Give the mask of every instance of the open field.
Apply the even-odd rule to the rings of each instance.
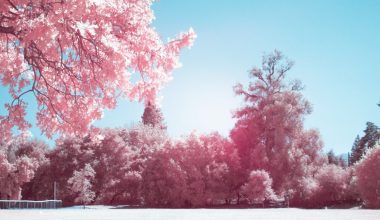
[[[14,220],[22,220],[26,219],[31,220],[120,220],[124,219],[133,220],[178,220],[233,220],[270,220],[274,219],[289,220],[380,220],[380,210],[348,209],[330,209],[310,210],[290,208],[278,209],[189,209],[110,209],[105,207],[103,208],[92,208],[83,210],[78,208],[66,208],[54,210],[0,210],[0,219],[3,220],[9,219]]]

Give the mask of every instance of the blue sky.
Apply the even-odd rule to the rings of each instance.
[[[380,100],[379,86],[380,82],[380,15],[380,1],[372,0],[363,1],[335,0],[315,1],[233,0],[161,0],[153,5],[156,17],[153,24],[164,40],[193,27],[198,37],[191,50],[185,49],[181,56],[182,67],[174,71],[174,78],[161,93],[163,97],[162,108],[170,135],[177,136],[196,130],[200,132],[218,131],[227,136],[234,123],[230,113],[242,104],[241,100],[233,94],[232,87],[238,82],[248,84],[248,70],[260,64],[263,53],[278,49],[295,62],[295,66],[289,74],[290,78],[300,79],[306,86],[303,94],[313,104],[314,112],[306,118],[306,128],[319,128],[327,150],[332,149],[337,153],[348,152],[357,134],[361,134],[368,120],[380,125],[380,108],[376,105]],[[121,101],[117,109],[105,112],[105,117],[94,125],[112,127],[129,125],[140,120],[143,110],[142,104]],[[6,100],[6,91],[0,87],[1,96],[0,105]],[[40,137],[38,129],[33,127],[32,131],[35,136]],[[33,120],[33,110],[30,111],[29,119]]]

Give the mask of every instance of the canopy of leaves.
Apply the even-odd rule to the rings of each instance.
[[[24,130],[32,126],[25,119],[27,103],[25,99],[25,94],[31,94],[36,99],[38,107],[37,116],[37,124],[49,138],[55,133],[72,134],[85,134],[93,121],[101,118],[103,109],[116,107],[117,97],[127,97],[132,100],[136,99],[147,102],[155,102],[156,94],[165,83],[171,79],[171,71],[180,64],[178,59],[181,48],[190,46],[196,36],[192,29],[165,43],[160,40],[160,36],[151,25],[155,15],[151,9],[152,0],[61,0],[3,0],[0,5],[0,79],[2,84],[8,87],[13,101],[5,105],[8,114],[0,117],[0,138],[9,138],[13,127]]]

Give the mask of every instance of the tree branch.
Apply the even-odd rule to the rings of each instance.
[[[14,27],[6,27],[0,26],[0,33],[6,34],[10,34],[15,35],[15,31]]]

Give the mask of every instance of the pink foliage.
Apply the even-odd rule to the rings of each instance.
[[[378,146],[368,151],[361,161],[360,160],[356,166],[357,185],[359,192],[361,196],[365,203],[365,205],[371,208],[380,208],[380,174],[379,170],[380,164],[380,147]]]
[[[91,190],[93,181],[95,176],[95,172],[91,166],[90,164],[86,164],[85,167],[78,171],[74,171],[74,173],[72,177],[68,180],[68,184],[72,185],[71,186],[71,189],[78,194],[74,201],[82,203],[85,205],[88,204],[93,201],[94,197],[95,197],[95,193]]]
[[[95,176],[91,182],[91,189],[95,194],[93,203],[98,204],[138,204],[142,201],[141,194],[142,181],[141,174],[146,166],[146,162],[154,152],[163,147],[167,139],[165,132],[161,129],[142,125],[137,125],[127,129],[99,129],[82,138],[72,136],[58,139],[56,148],[51,151],[48,155],[50,162],[49,166],[45,166],[40,169],[36,177],[29,186],[25,188],[27,194],[30,198],[39,199],[50,199],[53,191],[53,182],[56,181],[58,186],[58,197],[63,200],[65,205],[71,205],[79,202],[77,193],[73,192],[67,185],[67,181],[74,175],[75,171],[79,171],[89,164],[95,172]]]
[[[296,179],[297,190],[290,193],[292,206],[296,206],[314,208],[347,204],[356,204],[358,199],[357,187],[353,171],[350,167],[345,168],[334,164],[328,164],[326,163],[318,167],[316,171],[311,175],[303,176],[302,178]]]
[[[247,183],[242,186],[242,192],[243,194],[252,204],[257,203],[262,203],[266,200],[271,199],[275,199],[276,197],[275,193],[273,192],[272,185],[272,180],[269,174],[264,170],[255,170],[250,173],[250,174],[248,178]]]
[[[30,181],[34,177],[35,173],[39,167],[46,163],[45,153],[46,151],[46,145],[40,142],[34,140],[32,141],[26,140],[21,137],[17,137],[12,142],[0,144],[0,198],[5,199],[21,199],[21,186]]]
[[[323,206],[329,206],[344,203],[347,199],[350,181],[352,176],[349,168],[343,168],[334,164],[329,164],[321,167],[316,174],[315,178],[318,184],[316,189],[312,198],[311,204],[318,207]]]
[[[193,134],[172,144],[168,144],[165,148],[153,155],[151,159],[147,161],[147,166],[143,173],[144,189],[144,196],[147,206],[180,207],[196,207],[227,202],[228,203],[238,195],[238,191],[242,181],[239,175],[240,167],[239,160],[231,145],[228,140],[216,133],[199,136]]]
[[[182,207],[186,205],[186,199],[187,193],[186,184],[186,173],[180,165],[178,160],[176,160],[179,155],[174,155],[173,149],[168,149],[155,153],[151,159],[147,161],[146,168],[142,174],[143,182],[143,194],[145,206],[146,205],[153,207]]]
[[[212,163],[207,166],[208,172],[208,181],[209,191],[211,196],[211,200],[215,203],[224,199],[227,204],[229,204],[234,200],[238,200],[239,196],[240,186],[245,182],[244,173],[240,163],[240,159],[236,148],[229,139],[225,138],[217,133],[210,134],[201,136],[201,139],[205,145],[212,149],[211,153]]]
[[[237,121],[230,135],[237,147],[242,164],[246,171],[247,175],[252,170],[258,170],[262,169],[268,172],[273,180],[273,189],[279,195],[291,194],[294,197],[302,191],[301,187],[300,180],[309,180],[319,166],[325,162],[321,150],[323,146],[317,131],[304,129],[303,125],[304,117],[311,112],[311,107],[308,101],[304,99],[300,91],[301,87],[299,81],[287,82],[286,77],[287,72],[291,69],[293,63],[289,61],[277,50],[272,53],[263,57],[263,64],[261,68],[253,68],[250,73],[252,80],[246,90],[240,83],[235,88],[235,94],[242,95],[247,105],[235,112]]]
[[[63,200],[65,205],[71,205],[76,203],[113,204],[127,204],[144,205],[150,207],[202,207],[216,205],[238,205],[241,198],[249,199],[251,204],[260,203],[266,200],[275,200],[289,195],[291,206],[318,207],[334,205],[349,201],[356,201],[356,181],[350,168],[343,168],[336,165],[326,163],[326,158],[321,156],[316,147],[319,141],[318,133],[312,130],[303,132],[290,146],[281,161],[272,161],[283,168],[270,168],[275,177],[283,181],[278,191],[274,191],[272,174],[261,169],[250,171],[247,177],[240,164],[240,158],[235,146],[227,139],[217,133],[202,135],[193,134],[177,140],[169,139],[162,129],[140,124],[128,129],[101,129],[95,130],[85,137],[69,137],[58,139],[56,148],[47,154],[51,162],[42,164],[36,174],[28,158],[21,157],[15,165],[4,159],[4,153],[0,159],[0,170],[10,173],[16,166],[20,175],[12,181],[26,183],[34,176],[33,180],[23,186],[23,195],[30,199],[51,199],[53,182],[58,182],[58,198]],[[7,183],[9,194],[13,196],[20,192],[19,188]],[[92,174],[87,176],[83,174],[85,166],[91,166]],[[280,160],[280,156],[273,159]]]
[[[284,193],[290,195],[291,203],[292,205],[303,206],[307,206],[307,203],[314,194],[318,184],[315,175],[322,166],[327,163],[327,159],[323,155],[321,151],[323,145],[320,139],[319,131],[313,130],[307,130],[301,132],[293,141],[292,145],[288,151],[288,155],[284,155],[285,164],[288,164],[286,169],[282,169],[287,172],[284,176],[284,186],[283,184]]]
[[[151,102],[147,102],[149,103],[145,106],[144,112],[141,118],[142,118],[142,122],[144,125],[148,125],[154,127],[158,127],[162,129],[166,129],[166,124],[165,126],[163,116],[161,111],[155,104],[151,104]]]
[[[13,101],[5,106],[8,111],[8,116],[0,116],[0,138],[9,138],[13,127],[23,130],[31,126],[25,119],[25,108],[27,104],[23,96],[28,93],[33,94],[37,101],[38,107],[37,117],[38,125],[45,134],[50,137],[55,133],[69,133],[84,134],[88,131],[88,127],[92,121],[101,118],[103,108],[114,108],[118,97],[122,96],[147,102],[155,102],[156,94],[164,84],[170,80],[172,70],[179,65],[179,55],[181,48],[191,45],[196,36],[192,29],[165,43],[162,42],[159,35],[151,25],[154,18],[151,8],[152,0],[127,0],[123,1],[117,0],[103,1],[85,0],[45,1],[14,0],[2,2],[0,8],[1,19],[0,24],[0,79],[3,85],[8,86]],[[136,74],[140,80],[132,83],[131,78]]]

